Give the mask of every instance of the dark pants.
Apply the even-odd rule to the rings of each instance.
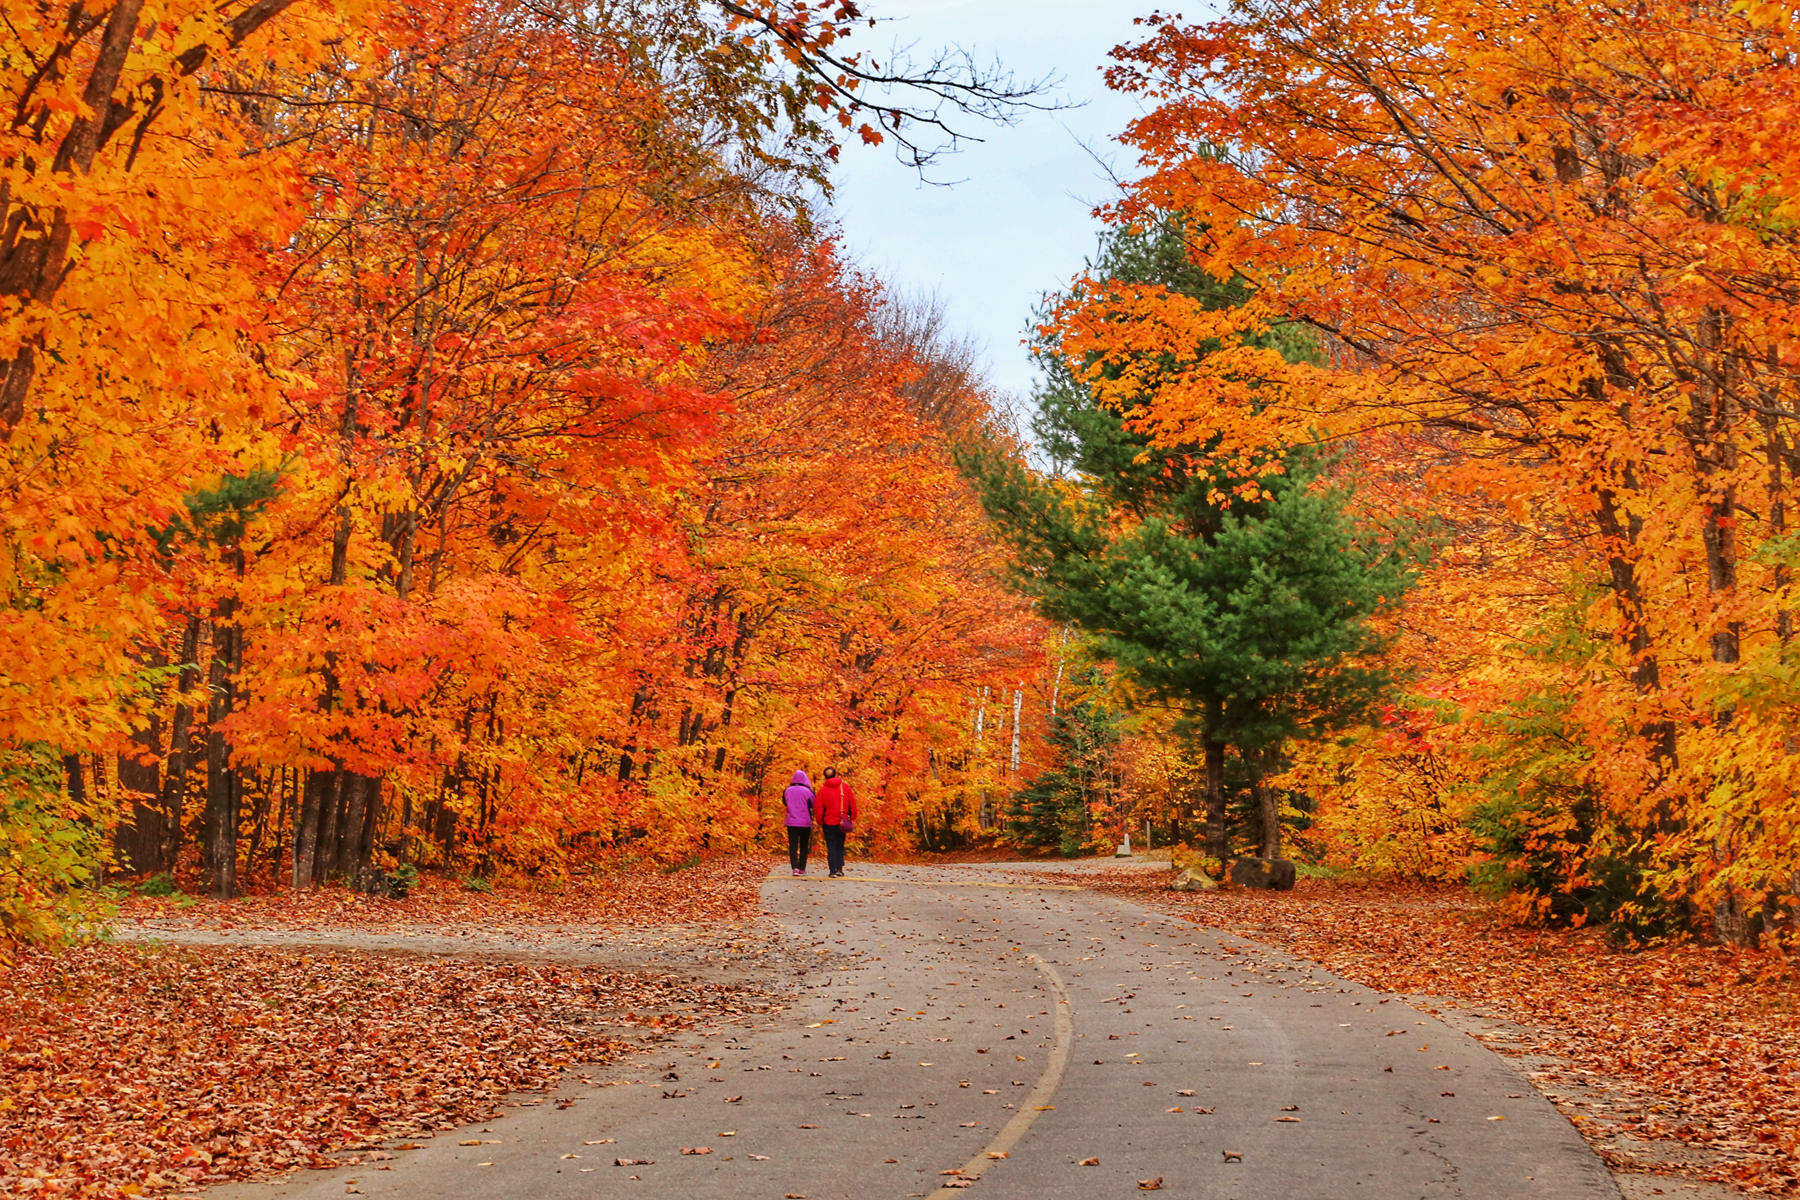
[[[843,873],[845,859],[845,833],[842,826],[827,824],[822,827],[828,858],[829,871],[833,874]]]
[[[811,842],[811,827],[787,827],[789,852],[791,869],[801,871],[805,870]]]

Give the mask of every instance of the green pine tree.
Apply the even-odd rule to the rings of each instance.
[[[1357,526],[1345,512],[1346,493],[1321,481],[1327,459],[1312,447],[1289,447],[1275,459],[1280,471],[1260,476],[1262,498],[1246,501],[1235,490],[1247,480],[1212,461],[1213,442],[1159,447],[1127,427],[1132,414],[1101,408],[1068,364],[1052,352],[1038,394],[1033,434],[1057,468],[1045,475],[996,445],[969,448],[960,456],[985,508],[1015,552],[1015,581],[1051,619],[1072,621],[1087,634],[1096,655],[1112,661],[1143,703],[1171,705],[1190,719],[1204,748],[1208,854],[1226,858],[1224,766],[1227,748],[1236,748],[1256,780],[1265,856],[1280,855],[1275,798],[1259,781],[1286,739],[1327,733],[1358,720],[1391,685],[1382,642],[1368,618],[1397,602],[1412,581],[1416,557],[1407,541]],[[1213,279],[1188,260],[1183,222],[1174,217],[1147,231],[1108,234],[1090,273],[1127,282],[1159,282],[1211,309],[1243,303],[1248,293],[1243,281]],[[1257,340],[1296,360],[1317,353],[1302,329],[1273,329]],[[1194,346],[1195,359],[1221,347]]]
[[[1107,803],[1116,791],[1112,757],[1119,740],[1117,717],[1090,694],[1073,701],[1052,717],[1049,741],[1056,763],[1014,794],[1005,812],[1006,836],[1020,844],[1045,849],[1054,848],[1066,856],[1079,855],[1092,833],[1094,805]]]

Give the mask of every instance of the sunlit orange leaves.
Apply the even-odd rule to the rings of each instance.
[[[1491,733],[1548,688],[1569,700],[1562,732],[1586,749],[1574,777],[1596,797],[1606,851],[1632,863],[1658,894],[1689,898],[1741,938],[1747,913],[1778,910],[1800,850],[1780,762],[1790,723],[1789,494],[1793,474],[1792,279],[1797,246],[1784,211],[1800,171],[1773,126],[1793,117],[1794,68],[1736,6],[1650,3],[1626,10],[1550,1],[1520,8],[1453,2],[1274,5],[1248,0],[1210,24],[1156,16],[1144,41],[1119,50],[1108,80],[1150,102],[1126,133],[1145,167],[1114,211],[1122,221],[1178,210],[1194,221],[1191,255],[1220,278],[1236,275],[1256,289],[1256,320],[1303,322],[1322,333],[1328,360],[1267,378],[1244,362],[1171,383],[1154,425],[1167,441],[1211,430],[1242,451],[1303,431],[1344,448],[1347,469],[1411,488],[1410,511],[1445,532],[1444,578],[1427,582],[1408,634],[1434,645],[1421,684],[1445,716]],[[1157,305],[1130,336],[1147,345],[1202,333],[1185,313]]]

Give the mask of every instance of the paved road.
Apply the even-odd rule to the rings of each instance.
[[[875,1200],[970,1195],[1002,1200],[1072,1200],[1138,1194],[1138,1181],[1161,1179],[1161,1195],[1224,1200],[1400,1200],[1443,1197],[1619,1200],[1614,1181],[1564,1118],[1491,1052],[1425,1013],[1300,961],[1067,884],[1075,876],[1040,870],[857,867],[851,879],[771,877],[765,901],[798,936],[815,941],[819,967],[779,1026],[696,1035],[562,1093],[573,1105],[522,1107],[482,1128],[439,1137],[384,1163],[220,1190],[227,1198],[378,1196],[691,1199],[748,1197]]]

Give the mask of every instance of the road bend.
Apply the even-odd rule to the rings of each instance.
[[[1146,1182],[1173,1200],[1401,1200],[1445,1197],[1618,1200],[1610,1174],[1564,1118],[1489,1049],[1401,1000],[1336,977],[1313,964],[1078,887],[1079,874],[1032,866],[967,868],[855,867],[846,879],[773,875],[763,888],[766,909],[817,956],[796,1004],[770,1024],[691,1033],[558,1092],[573,1104],[520,1107],[472,1132],[440,1136],[387,1162],[221,1189],[227,1200],[295,1196],[485,1197],[556,1200],[566,1197],[718,1198],[1075,1200],[1138,1194]]]

